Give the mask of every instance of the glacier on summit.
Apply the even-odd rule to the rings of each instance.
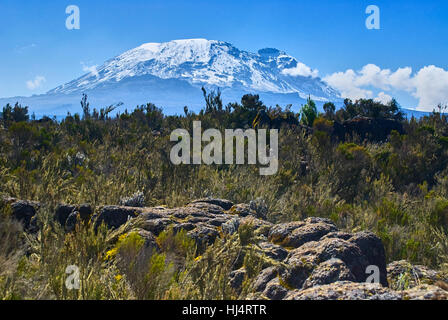
[[[279,50],[270,48],[262,49],[255,53],[240,50],[229,43],[215,40],[197,39],[187,39],[160,43],[146,43],[109,60],[94,70],[72,81],[51,90],[46,94],[27,98],[23,97],[6,98],[11,103],[17,101],[28,105],[37,113],[41,112],[64,113],[78,111],[80,98],[83,93],[87,94],[92,105],[98,108],[123,101],[125,107],[129,109],[148,102],[154,103],[168,113],[180,113],[185,105],[192,110],[197,110],[204,106],[201,87],[209,89],[220,89],[225,103],[239,101],[242,95],[248,93],[259,94],[266,105],[282,105],[291,104],[297,109],[309,96],[318,102],[340,101],[339,93],[317,77],[317,72],[296,59]],[[0,99],[3,104],[6,99]]]

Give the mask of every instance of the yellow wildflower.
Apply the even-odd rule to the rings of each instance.
[[[105,259],[105,260],[109,260],[115,257],[117,253],[118,249],[116,248],[114,248],[106,252]]]

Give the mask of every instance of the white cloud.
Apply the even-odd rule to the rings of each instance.
[[[26,83],[27,88],[30,90],[35,90],[39,88],[46,82],[46,78],[42,76],[37,76],[33,79],[35,80],[28,80]]]
[[[380,92],[376,98],[373,100],[381,102],[382,104],[386,104],[390,102],[392,99],[393,98],[389,95],[383,92]]]
[[[336,89],[340,91],[342,97],[347,98],[345,97],[355,100],[368,98],[372,96],[373,92],[369,90],[361,88],[357,83],[358,74],[350,69],[344,72],[338,72],[331,75],[325,77],[324,80],[331,86]]]
[[[21,54],[30,49],[37,47],[38,46],[34,43],[31,43],[31,44],[20,46],[22,47],[17,47],[15,48],[15,52]]]
[[[311,77],[315,78],[319,76],[318,75],[319,71],[316,69],[312,69],[306,65],[302,63],[299,62],[296,67],[282,70],[282,74],[288,75],[291,76],[298,76]]]
[[[82,65],[82,69],[85,73],[86,72],[93,74],[95,77],[99,77],[99,74],[97,70],[98,65],[89,66],[85,65],[82,61],[81,63]]]
[[[445,105],[448,104],[448,71],[432,65],[423,68],[413,77],[412,82],[415,88],[413,96],[419,99],[419,109],[431,111],[439,104]]]
[[[350,69],[344,72],[337,72],[327,76],[323,80],[336,89],[340,91],[342,97],[354,100],[362,98],[374,98],[379,101],[383,101],[390,100],[392,92],[402,91],[410,94],[418,100],[418,109],[424,111],[432,111],[439,104],[448,104],[448,71],[432,65],[424,67],[414,74],[411,67],[399,68],[394,72],[389,69],[383,69],[373,64],[368,64],[358,71]],[[375,98],[374,89],[381,91]]]
[[[412,91],[413,87],[411,78],[412,74],[412,68],[408,67],[404,67],[406,68],[401,68],[397,69],[397,71],[391,74],[389,78],[389,85],[393,88],[395,88],[399,90]]]

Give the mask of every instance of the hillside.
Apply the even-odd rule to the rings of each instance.
[[[83,114],[72,114],[57,122],[49,118],[30,121],[27,108],[3,108],[0,130],[0,298],[94,299],[247,299],[447,299],[448,270],[448,118],[438,112],[418,119],[405,119],[394,101],[386,105],[371,100],[346,101],[342,109],[326,103],[324,113],[318,113],[315,103],[310,98],[299,114],[287,109],[266,107],[258,96],[244,95],[239,103],[224,105],[216,92],[205,92],[207,107],[197,113],[185,108],[183,116],[166,115],[152,103],[113,117],[110,110],[91,109],[85,96]],[[278,129],[278,173],[261,177],[258,165],[174,165],[170,160],[171,132],[181,127],[192,133],[193,121],[201,121],[203,130],[214,128],[221,132],[234,128]],[[81,269],[82,290],[66,290],[64,275],[68,263]],[[378,284],[368,283],[370,266],[377,266],[379,273]]]

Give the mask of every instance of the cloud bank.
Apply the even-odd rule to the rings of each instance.
[[[27,88],[30,90],[35,90],[39,88],[46,82],[46,78],[43,76],[37,76],[32,80],[28,80],[26,83]]]
[[[98,78],[99,76],[99,74],[97,69],[98,65],[88,66],[81,62],[82,68],[83,71],[91,74]]]
[[[417,109],[423,111],[431,111],[440,104],[444,105],[448,104],[448,71],[433,65],[426,66],[414,73],[411,67],[398,68],[397,70],[383,69],[374,64],[367,64],[361,70],[357,71],[350,69],[343,72],[337,72],[322,78],[331,86],[340,91],[342,97],[346,97],[354,100],[362,98],[372,98],[382,102],[390,101],[391,97],[391,92],[397,92],[401,91],[410,94],[418,100],[418,105]],[[373,90],[381,91],[376,97]]]
[[[298,62],[297,66],[293,68],[287,69],[282,70],[282,73],[286,75],[293,76],[300,76],[316,78],[318,75],[319,71],[316,69],[312,69],[308,66],[302,63]]]

